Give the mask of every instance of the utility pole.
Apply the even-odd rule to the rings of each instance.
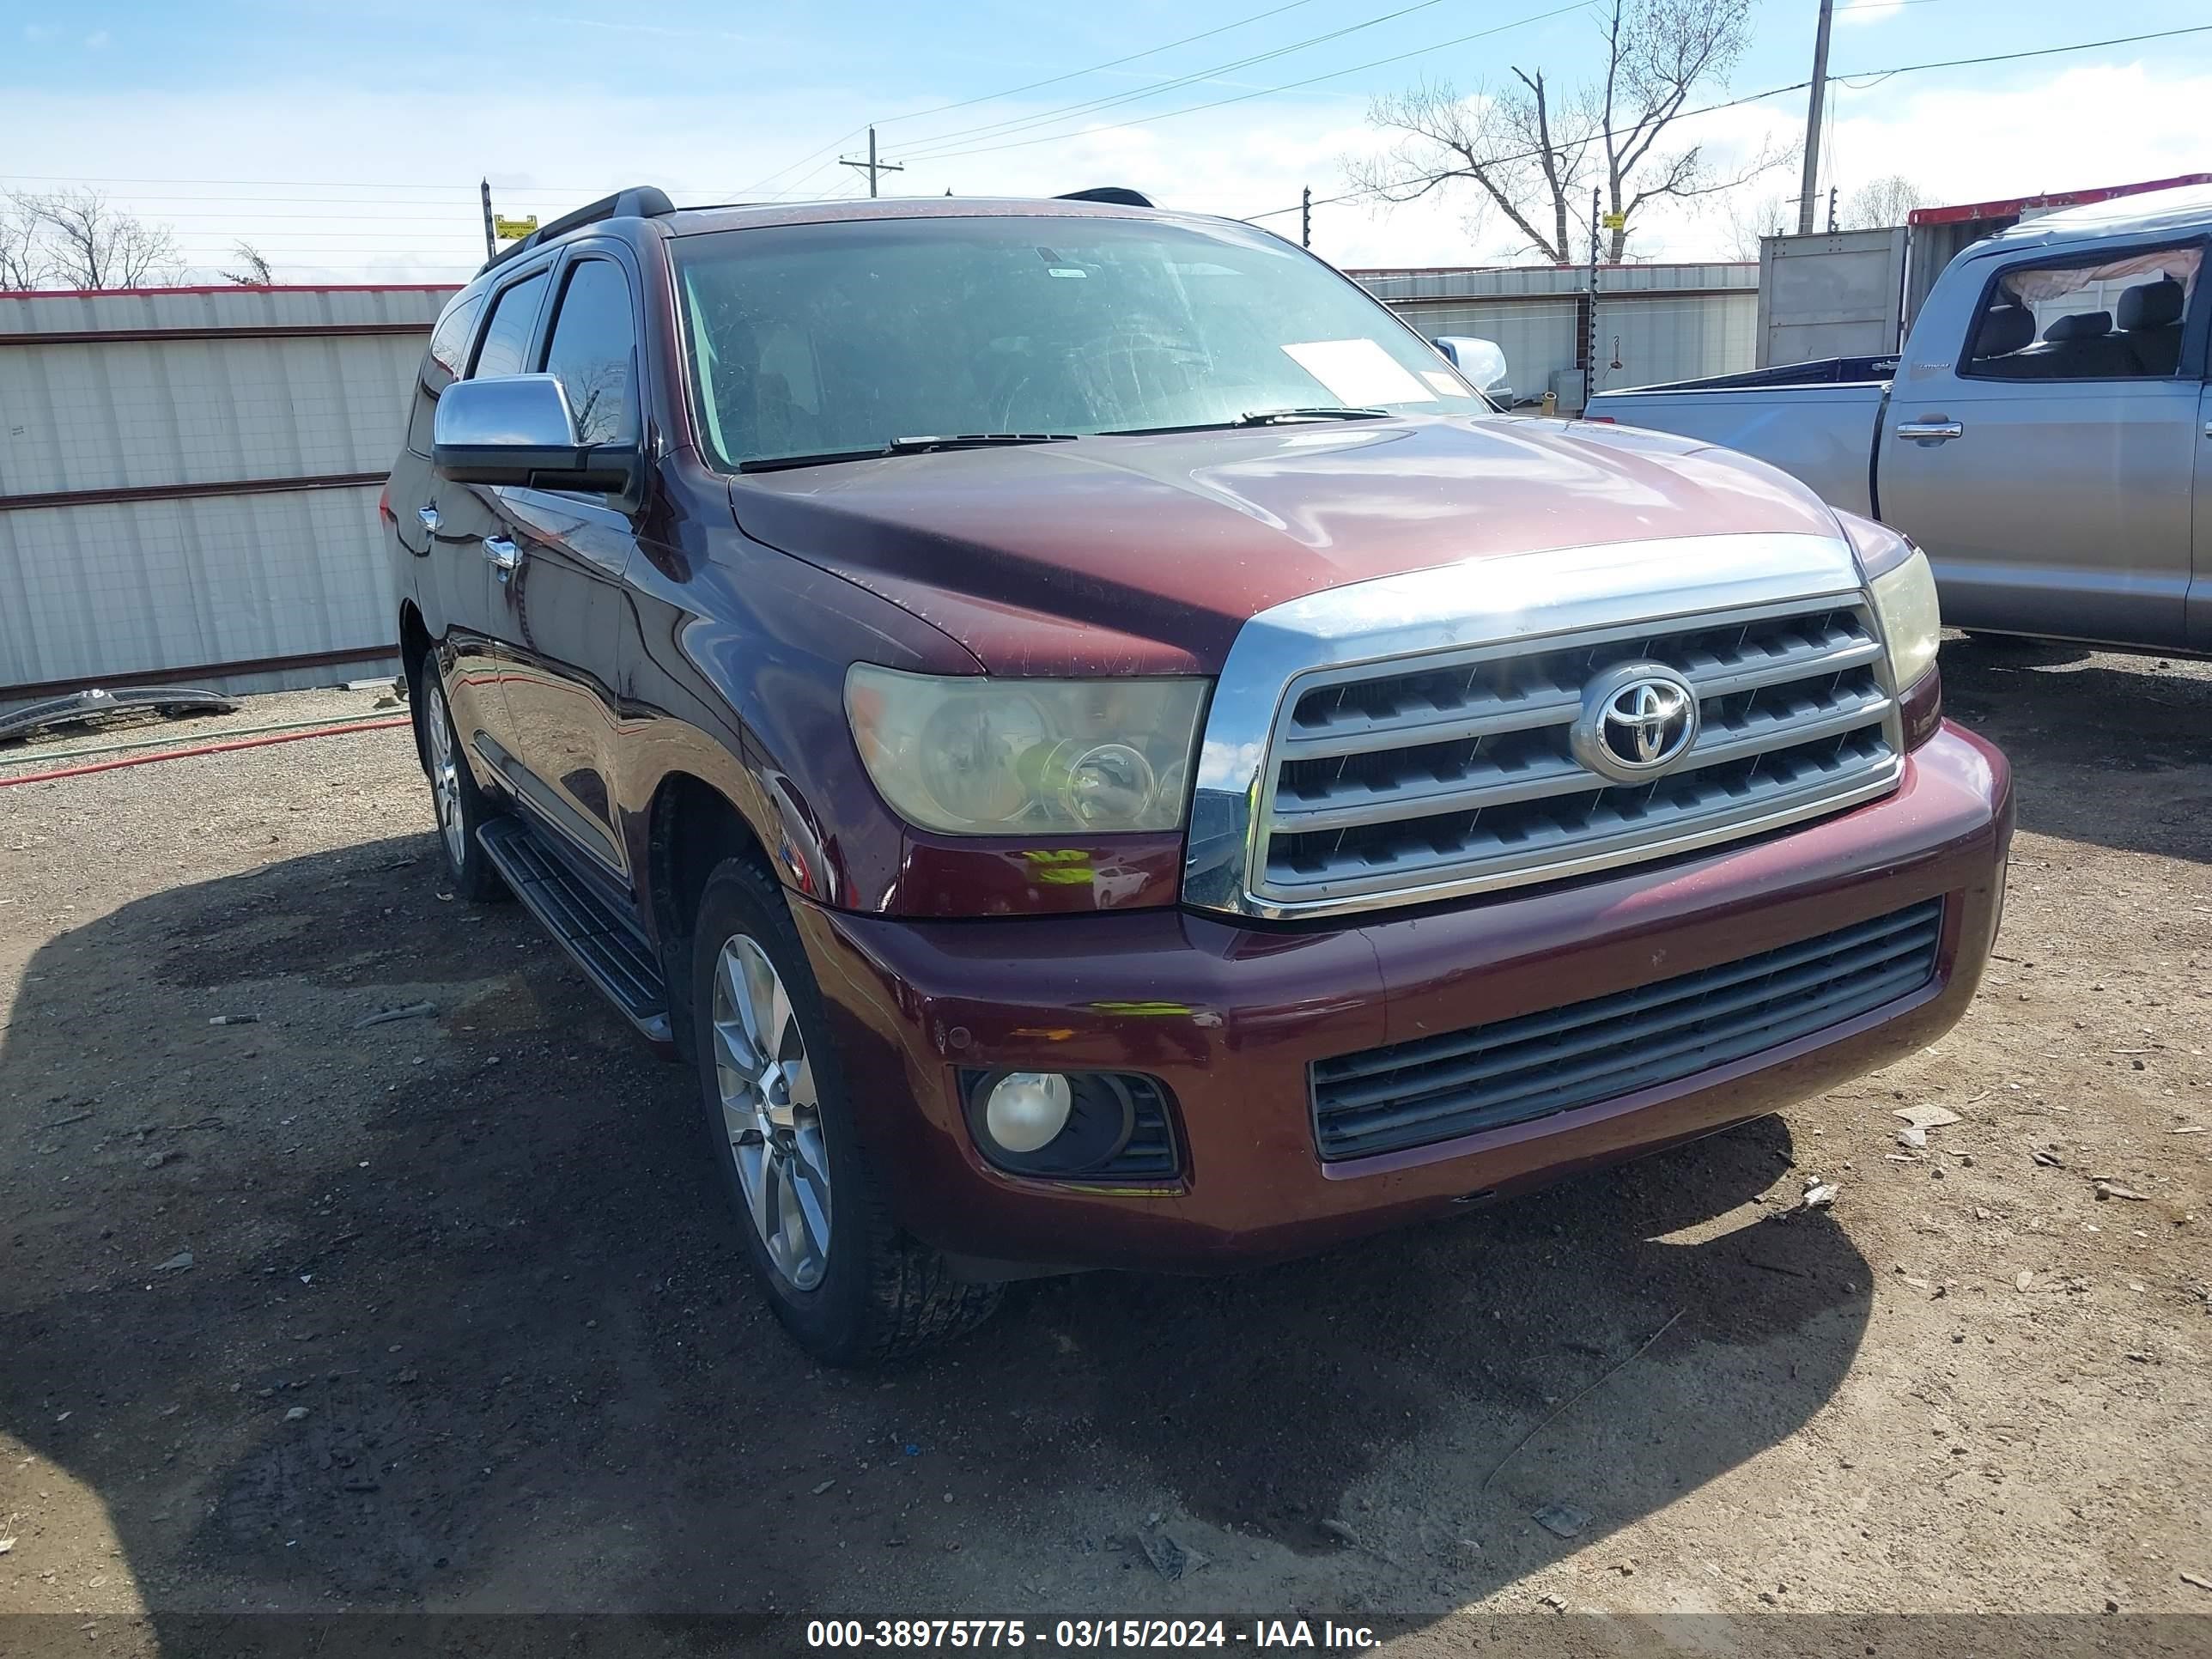
[[[868,155],[866,162],[842,157],[840,163],[866,173],[869,183],[868,193],[871,198],[878,198],[878,177],[880,173],[903,171],[902,164],[883,163],[878,161],[876,130],[872,125],[868,130]]]
[[[494,217],[490,191],[487,177],[481,181],[481,195],[483,228],[487,256],[488,260],[496,256],[497,250],[494,226]]]
[[[1302,194],[1301,246],[1310,248],[1310,222],[1311,194],[1310,186],[1304,187]]]
[[[1814,230],[1820,159],[1820,147],[1832,13],[1832,0],[1820,0],[1814,64],[1808,99],[1808,112],[1799,204],[1798,234],[1810,234]]]
[[[1589,280],[1587,338],[1585,343],[1585,406],[1589,397],[1595,393],[1596,360],[1599,325],[1597,305],[1601,225],[1599,189],[1594,185],[1592,192]]]

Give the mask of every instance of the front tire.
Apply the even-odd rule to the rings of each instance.
[[[890,1218],[863,1148],[819,993],[789,912],[775,883],[748,860],[731,858],[717,866],[704,888],[691,945],[691,1003],[706,1131],[736,1208],[748,1258],[778,1317],[807,1353],[830,1364],[868,1367],[924,1350],[975,1327],[997,1306],[1000,1288],[957,1280],[941,1255],[901,1231]]]
[[[423,760],[431,788],[433,808],[447,874],[459,896],[474,902],[506,897],[505,884],[478,841],[477,831],[494,813],[494,806],[475,782],[447,704],[435,660],[427,656],[418,671],[414,702],[422,725]]]

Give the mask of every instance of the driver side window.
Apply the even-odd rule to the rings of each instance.
[[[1960,372],[1971,377],[2030,380],[2170,379],[2179,373],[2185,321],[2199,274],[2203,249],[2190,247],[2106,252],[2067,262],[2015,264],[2001,272],[1975,325]]]

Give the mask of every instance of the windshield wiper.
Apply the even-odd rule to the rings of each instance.
[[[1074,441],[1078,434],[1054,433],[982,433],[975,434],[905,436],[876,447],[750,459],[739,462],[738,471],[746,473],[825,465],[898,455],[927,453],[951,450]]]
[[[1243,413],[1229,425],[1239,428],[1259,427],[1303,421],[1388,419],[1390,411],[1378,407],[1352,406],[1304,406]]]
[[[1103,436],[1168,435],[1186,433],[1261,427],[1310,421],[1349,421],[1389,418],[1391,411],[1379,407],[1340,406],[1304,406],[1246,412],[1232,419],[1142,428],[1122,429],[1100,434]]]

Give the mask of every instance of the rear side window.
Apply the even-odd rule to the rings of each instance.
[[[483,307],[483,295],[476,294],[459,298],[450,305],[434,328],[419,373],[410,409],[407,441],[409,448],[427,458],[431,453],[436,397],[459,374],[474,324]]]
[[[483,307],[483,294],[463,296],[451,306],[439,321],[430,340],[425,364],[425,379],[435,391],[459,376],[471,334]],[[442,378],[433,378],[438,371],[442,371]]]
[[[2203,259],[2202,246],[2100,255],[2066,263],[2014,265],[2000,273],[1975,324],[1960,372],[1977,377],[2033,380],[2166,379],[2179,374],[2184,325]]]
[[[544,368],[562,382],[583,445],[607,445],[631,441],[637,433],[633,376],[635,333],[627,280],[620,267],[607,259],[580,260],[570,268],[552,326]]]
[[[550,274],[542,270],[501,291],[494,302],[492,313],[470,378],[476,379],[522,373],[527,349]]]

